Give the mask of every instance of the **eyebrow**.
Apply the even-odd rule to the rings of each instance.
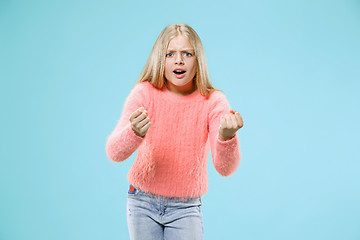
[[[188,48],[190,49],[181,49],[180,51],[184,52],[185,51],[193,51],[194,53],[194,49]],[[167,49],[167,51],[173,52],[177,50],[174,49]]]

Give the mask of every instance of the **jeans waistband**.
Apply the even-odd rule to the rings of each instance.
[[[159,199],[176,202],[189,202],[199,200],[201,203],[201,196],[191,197],[171,197],[158,195],[148,192],[141,190],[141,189],[130,184],[129,188],[128,195],[138,195],[136,194],[145,195],[155,198],[159,200]]]

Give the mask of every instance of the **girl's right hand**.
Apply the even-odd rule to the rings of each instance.
[[[144,107],[141,107],[139,108],[131,114],[129,120],[131,124],[132,128],[136,135],[141,136],[139,137],[144,137],[151,125],[151,123],[148,117],[147,116],[147,112]]]

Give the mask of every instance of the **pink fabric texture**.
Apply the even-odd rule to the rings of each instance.
[[[137,150],[137,155],[133,164],[129,171],[127,176],[129,183],[148,193],[168,197],[196,197],[205,194],[208,189],[207,165],[210,149],[214,167],[222,176],[229,176],[237,169],[241,158],[238,135],[226,141],[220,140],[218,135],[221,115],[229,114],[230,106],[224,94],[219,91],[215,91],[208,97],[201,96],[199,89],[186,96],[177,95],[169,91],[165,86],[161,89],[154,88],[148,81],[135,84],[125,101],[121,116],[114,129],[108,137],[105,148],[108,157],[111,161],[119,162],[128,158]],[[144,137],[137,136],[131,127],[129,117],[134,111],[142,106],[146,109],[151,125],[147,133]]]

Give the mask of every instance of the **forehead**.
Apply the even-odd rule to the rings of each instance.
[[[193,49],[193,47],[187,37],[186,37],[182,35],[178,35],[169,42],[167,49]]]

